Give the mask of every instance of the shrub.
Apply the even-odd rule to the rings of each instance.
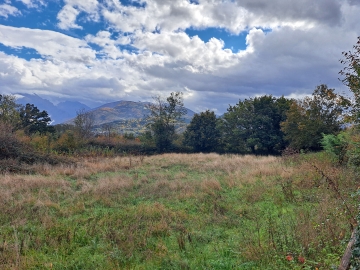
[[[357,169],[360,164],[360,135],[359,130],[354,128],[355,129],[350,130],[349,133],[349,145],[347,151],[348,161],[348,165]]]
[[[12,126],[8,124],[0,122],[0,159],[9,159],[18,157],[19,155],[22,151],[23,145],[12,131]]]
[[[337,135],[329,134],[327,135],[323,134],[323,137],[321,141],[321,144],[324,150],[329,153],[333,156],[334,160],[340,164],[343,164],[347,159],[347,153],[349,142],[349,137],[347,133],[346,132],[342,132]]]
[[[33,147],[22,138],[20,139],[17,134],[12,132],[12,128],[10,125],[6,124],[0,122],[0,172],[29,172],[22,164],[46,163],[51,164],[57,164],[64,161],[57,158],[49,155],[45,155],[36,151]]]

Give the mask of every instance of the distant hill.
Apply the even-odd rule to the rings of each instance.
[[[99,125],[128,120],[140,120],[146,118],[150,113],[147,108],[148,102],[121,101],[116,102],[108,103],[91,110],[93,112],[95,120],[95,125]],[[186,122],[190,122],[194,114],[195,113],[187,108],[187,114],[183,117]]]
[[[120,101],[116,102],[108,103],[96,108],[90,111],[93,112],[95,119],[95,125],[100,125],[113,122],[134,119],[141,119],[150,113],[146,107],[148,103],[146,102]]]
[[[138,134],[144,131],[146,123],[145,119],[149,113],[147,106],[150,102],[119,101],[108,103],[92,109],[87,106],[86,105],[76,101],[65,101],[55,105],[50,101],[35,94],[27,94],[19,93],[18,95],[17,103],[24,105],[27,103],[34,104],[40,110],[46,110],[49,114],[54,124],[62,124],[60,123],[72,124],[74,119],[79,111],[82,109],[92,112],[94,115],[94,120],[95,130],[97,133],[101,133],[105,124],[110,124],[113,131],[120,133],[133,133]],[[189,123],[195,113],[191,110],[187,108],[187,114],[183,116],[185,124],[179,125],[179,132],[185,130],[186,123]]]
[[[47,111],[53,121],[53,124],[58,124],[75,117],[77,112],[81,109],[90,110],[88,106],[79,102],[68,101],[62,102],[57,105],[55,105],[50,101],[39,96],[35,94],[30,94],[18,93],[17,103],[24,105],[28,103],[33,104],[41,111],[43,110]]]
[[[105,104],[94,109],[90,110],[94,115],[95,133],[102,133],[104,130],[104,125],[110,125],[113,131],[119,133],[130,133],[139,134],[145,131],[146,120],[145,119],[150,113],[147,108],[148,102],[120,101]],[[191,110],[187,109],[187,114],[183,116],[185,124],[179,125],[178,129],[179,133],[185,130],[184,126],[191,121],[192,118],[195,113]],[[73,119],[66,122],[67,123],[71,123]]]

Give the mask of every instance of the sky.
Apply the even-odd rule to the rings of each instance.
[[[151,101],[154,96],[167,96],[172,92],[183,91],[185,106],[197,112],[212,110],[219,114],[223,114],[230,105],[234,105],[241,99],[264,95],[282,96],[298,98],[311,94],[317,85],[325,84],[341,93],[348,90],[340,82],[338,73],[343,67],[340,62],[342,52],[351,50],[360,35],[360,0],[160,0],[0,0],[0,93],[6,94],[23,93],[34,93],[55,103],[66,100],[76,100],[93,107],[118,100]]]

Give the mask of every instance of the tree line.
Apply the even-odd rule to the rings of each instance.
[[[148,137],[152,137],[159,152],[170,151],[174,148],[174,142],[188,148],[195,152],[209,152],[255,154],[281,154],[285,149],[297,152],[302,150],[309,151],[317,151],[323,149],[334,155],[339,162],[343,162],[345,158],[352,160],[354,164],[360,164],[359,130],[360,114],[360,36],[352,51],[343,52],[343,59],[339,61],[345,66],[339,73],[343,78],[339,79],[347,86],[353,95],[352,100],[337,93],[326,85],[322,84],[316,87],[311,96],[296,100],[268,95],[241,100],[235,105],[230,105],[225,114],[219,117],[213,112],[208,110],[195,115],[183,134],[177,137],[174,132],[177,122],[181,121],[181,116],[185,114],[181,93],[172,93],[168,99],[160,101],[158,97],[154,106],[150,108],[156,117],[150,120]],[[172,109],[172,113],[166,111],[168,107]]]
[[[322,149],[321,142],[324,134],[338,134],[345,126],[348,119],[347,114],[351,106],[351,101],[323,84],[316,87],[311,96],[298,100],[268,95],[241,100],[235,105],[230,105],[226,113],[218,118],[213,111],[207,111],[195,114],[182,136],[182,145],[189,148],[195,152],[209,152],[255,154],[280,154],[284,149],[289,148],[297,151],[302,150],[316,151]],[[163,101],[160,107],[153,106],[152,111],[159,112],[161,106],[164,116],[156,113],[156,119],[152,119],[149,125],[152,135],[157,142],[157,147],[160,152],[172,150],[176,122],[181,121],[181,117],[184,113],[181,93],[172,93],[165,107]],[[166,114],[167,106],[178,110],[177,114]],[[164,132],[167,128],[172,132]]]
[[[3,130],[8,130],[10,134],[21,133],[30,138],[47,151],[54,150],[62,152],[70,152],[85,146],[95,146],[113,148],[117,144],[126,142],[129,150],[133,149],[146,153],[155,152],[159,153],[170,152],[207,152],[253,154],[281,154],[286,148],[295,151],[316,151],[324,149],[334,152],[339,151],[349,136],[344,135],[345,130],[351,129],[356,130],[360,119],[360,38],[352,51],[342,53],[345,59],[341,60],[345,67],[339,72],[342,78],[343,83],[348,86],[354,97],[353,100],[337,93],[323,83],[315,88],[312,95],[298,100],[267,95],[240,100],[234,105],[229,105],[226,113],[218,117],[214,112],[209,110],[195,114],[191,121],[182,132],[178,131],[181,126],[182,118],[187,111],[184,106],[182,93],[178,92],[172,93],[166,98],[158,96],[148,106],[150,113],[146,119],[147,132],[136,138],[128,134],[122,135],[112,134],[110,125],[105,125],[106,132],[100,135],[94,136],[92,129],[94,122],[94,118],[91,112],[79,111],[72,125],[51,125],[51,119],[46,111],[42,111],[32,104],[18,105],[14,96],[8,95],[0,95],[0,125]]]

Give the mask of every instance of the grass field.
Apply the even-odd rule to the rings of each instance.
[[[31,168],[34,174],[24,175],[5,174],[0,176],[0,269],[317,269],[330,269],[337,266],[344,251],[351,231],[352,218],[356,216],[359,198],[354,195],[360,183],[357,176],[350,171],[335,166],[322,154],[283,158],[208,154],[165,154],[151,157],[137,156],[83,159],[71,165],[37,165]]]

